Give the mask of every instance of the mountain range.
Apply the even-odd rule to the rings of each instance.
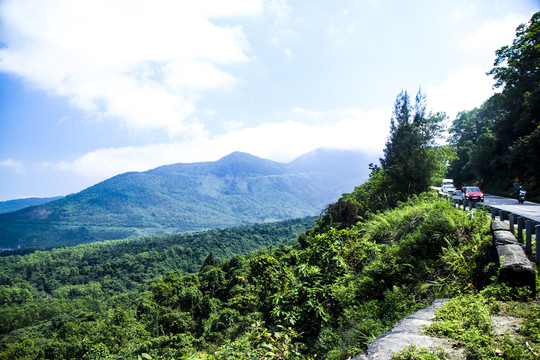
[[[145,172],[129,172],[115,176],[77,193],[43,204],[29,207],[13,212],[0,214],[0,248],[54,247],[152,234],[194,231],[215,228],[223,228],[319,215],[329,203],[335,202],[342,193],[349,192],[367,179],[369,173],[368,164],[376,160],[356,151],[318,149],[303,155],[288,163],[282,163],[260,158],[246,153],[234,152],[214,162],[181,163],[159,167]]]
[[[39,205],[59,199],[64,196],[56,196],[58,197],[42,198],[37,197],[18,199],[6,201],[0,201],[0,214],[3,213],[13,212],[24,208],[32,206]]]

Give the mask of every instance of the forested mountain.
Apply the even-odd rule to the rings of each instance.
[[[345,360],[361,353],[369,342],[405,316],[441,297],[456,297],[448,311],[458,317],[457,321],[437,328],[462,349],[468,359],[534,359],[540,349],[538,305],[525,306],[514,302],[506,306],[499,300],[511,298],[514,293],[502,285],[485,287],[491,272],[485,255],[490,245],[488,215],[482,211],[472,215],[457,208],[444,198],[422,195],[394,209],[372,215],[370,219],[342,229],[316,227],[301,235],[296,245],[274,247],[220,261],[208,251],[230,256],[236,251],[250,250],[257,246],[283,242],[312,222],[293,221],[194,234],[168,235],[95,243],[0,258],[0,359],[95,359],[213,360],[276,359],[303,360],[316,359]],[[525,318],[518,339],[496,335],[488,319],[490,313],[508,315],[510,310]],[[447,357],[423,357],[413,355],[402,359],[443,359]],[[483,288],[477,298],[471,296]]]
[[[453,298],[438,311],[434,324],[424,329],[427,334],[443,337],[447,346],[432,349],[408,347],[392,359],[516,359],[537,360],[540,353],[540,296],[528,287],[503,282],[492,254],[491,215],[479,208],[464,211],[429,189],[430,182],[443,175],[450,158],[454,157],[451,170],[463,170],[462,176],[477,175],[469,166],[491,165],[500,170],[492,180],[505,179],[515,156],[538,162],[538,87],[526,87],[538,79],[538,66],[521,72],[518,59],[538,61],[538,31],[539,13],[533,15],[530,27],[521,26],[513,48],[500,49],[498,61],[508,60],[508,67],[494,73],[506,88],[481,107],[454,120],[452,146],[437,146],[445,114],[426,112],[424,97],[420,90],[413,105],[406,91],[398,95],[392,116],[390,133],[380,166],[370,165],[370,177],[326,207],[311,229],[312,219],[176,235],[159,235],[26,253],[31,249],[3,253],[0,259],[0,359],[58,359],[243,360],[247,359],[348,360],[365,351],[367,344],[409,314],[439,298]],[[85,233],[89,242],[98,230],[114,232],[175,229],[181,221],[195,226],[220,216],[226,221],[242,219],[263,220],[294,214],[306,200],[323,203],[323,183],[333,191],[350,180],[332,153],[319,151],[303,156],[286,165],[236,152],[214,163],[177,164],[142,173],[122,174],[77,194],[52,203],[3,215],[0,233],[23,227],[62,230],[70,240]],[[523,169],[526,183],[537,190],[535,168]],[[364,167],[362,161],[346,160],[349,168],[360,172]],[[503,333],[494,325],[502,320],[511,326]],[[515,89],[526,89],[531,90],[511,100]],[[281,245],[300,232],[295,245]],[[496,149],[507,151],[491,164]],[[36,245],[48,235],[35,233]],[[175,215],[157,220],[167,212]],[[200,216],[190,218],[183,210]],[[515,74],[519,84],[509,80]],[[520,132],[522,141],[513,137]]]
[[[313,226],[315,221],[314,216],[302,219],[288,220],[272,223],[178,234],[155,235],[132,238],[121,240],[97,242],[47,250],[28,249],[0,252],[0,305],[24,302],[27,294],[24,290],[29,289],[33,297],[37,299],[47,294],[55,298],[91,295],[95,298],[117,295],[123,292],[140,289],[145,284],[170,271],[180,271],[184,273],[197,273],[204,262],[212,260],[216,264],[222,259],[227,259],[237,255],[242,255],[271,246],[289,245],[295,243],[298,236]],[[96,294],[96,285],[99,289]]]
[[[24,208],[43,204],[63,198],[60,196],[56,197],[46,198],[40,198],[36,197],[20,199],[5,201],[0,201],[0,214],[5,213],[17,211]]]
[[[215,162],[183,163],[160,167],[146,172],[131,172],[116,176],[80,192],[56,201],[6,214],[0,214],[0,247],[55,247],[111,239],[118,239],[136,235],[180,232],[227,227],[305,217],[320,214],[326,205],[367,178],[371,160],[358,152],[320,149],[304,155],[289,163],[279,163],[244,153],[235,152]]]

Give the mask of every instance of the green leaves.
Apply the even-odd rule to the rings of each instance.
[[[310,360],[301,351],[305,347],[298,341],[300,336],[297,332],[290,328],[281,326],[277,326],[275,331],[271,331],[265,328],[259,321],[251,326],[248,332],[243,336],[232,342],[227,342],[215,353],[216,359],[230,360],[263,359],[271,360],[269,359]]]
[[[514,193],[512,181],[515,177],[519,178],[531,199],[538,198],[540,179],[534,169],[540,167],[540,161],[537,155],[540,150],[540,52],[540,12],[533,14],[528,24],[521,24],[516,31],[516,36],[512,45],[504,46],[496,51],[495,67],[488,73],[495,78],[495,87],[502,87],[502,92],[495,94],[478,108],[458,114],[450,130],[450,143],[455,146],[458,157],[450,166],[449,175],[460,185],[466,183],[479,185],[491,193],[506,196]]]
[[[5,286],[14,287],[27,277],[51,288],[50,277],[59,282],[82,276],[92,269],[100,269],[110,283],[112,274],[124,268],[97,262],[88,252],[108,258],[107,252],[119,245],[126,249],[126,253],[110,252],[118,255],[116,261],[131,270],[151,263],[158,264],[161,253],[176,261],[175,252],[188,253],[199,260],[196,274],[170,271],[140,287],[144,291],[118,292],[114,297],[106,296],[106,285],[101,285],[102,294],[95,299],[83,294],[63,299],[33,297],[0,309],[0,324],[10,324],[2,328],[8,335],[2,339],[6,344],[0,346],[0,354],[18,354],[23,358],[41,351],[54,351],[58,358],[82,358],[85,354],[98,356],[108,350],[111,358],[132,358],[164,360],[189,359],[304,359],[314,356],[331,359],[345,359],[359,354],[368,343],[402,317],[422,306],[436,296],[462,290],[471,283],[476,284],[475,272],[483,254],[487,217],[480,212],[472,218],[437,196],[422,195],[383,213],[374,213],[355,226],[314,231],[303,237],[302,246],[268,248],[255,253],[219,261],[207,249],[166,246],[169,237],[162,237],[163,242],[145,239],[162,248],[153,248],[142,240],[87,245],[74,248],[72,254],[65,251],[40,252],[12,259],[0,258],[4,265],[18,266],[1,279]],[[244,232],[248,238],[268,236],[273,228],[260,225],[238,234],[234,230],[205,232],[202,239],[193,234],[193,244],[220,244],[219,240],[238,241]],[[82,292],[96,284],[89,282],[71,287]],[[37,339],[25,349],[16,346],[29,338]],[[117,277],[119,290],[126,288],[125,277]],[[64,294],[65,285],[54,288],[53,294]],[[276,229],[288,234],[288,227],[300,225],[290,224]],[[43,273],[24,273],[27,268],[36,269]],[[182,237],[169,239],[177,245]],[[131,245],[140,251],[130,254]],[[33,287],[28,287],[31,294],[38,294]],[[53,271],[50,264],[56,264],[58,272]]]
[[[539,324],[539,316],[538,306],[532,303],[514,303],[504,304],[489,296],[485,297],[482,293],[478,295],[463,295],[455,298],[442,306],[436,313],[435,322],[426,329],[426,333],[447,338],[454,343],[454,347],[464,347],[466,359],[538,359],[540,348],[540,340],[538,336]],[[496,318],[522,323],[519,333],[515,333],[512,328],[498,329],[494,326]]]
[[[505,90],[517,87],[528,80],[531,81],[537,81],[540,73],[540,49],[539,45],[540,33],[540,11],[532,15],[528,26],[524,24],[520,25],[516,31],[516,37],[511,46],[504,46],[496,51],[497,58],[494,63],[496,67],[489,72],[497,81],[495,85],[497,87],[504,86]],[[502,64],[506,64],[506,66],[497,66]]]
[[[416,97],[416,101],[414,106],[410,104],[409,96],[406,91],[402,91],[396,98],[391,124],[390,135],[384,150],[384,156],[381,160],[381,166],[385,170],[397,199],[403,201],[413,194],[419,194],[427,190],[431,184],[434,173],[437,168],[436,158],[433,150],[435,146],[435,140],[441,136],[442,124],[446,117],[444,113],[426,114],[425,95],[419,91]]]

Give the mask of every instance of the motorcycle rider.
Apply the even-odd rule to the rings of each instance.
[[[526,191],[521,187],[523,186],[519,186],[517,193],[517,198],[519,203],[523,203],[525,201],[525,197]]]

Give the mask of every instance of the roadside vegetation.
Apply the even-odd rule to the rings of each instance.
[[[534,360],[540,358],[540,307],[537,301],[531,301],[531,295],[529,290],[524,288],[513,289],[503,284],[492,284],[476,294],[464,294],[454,298],[443,306],[436,314],[436,321],[425,330],[426,334],[444,339],[448,345],[446,350],[441,347],[433,349],[418,348],[414,346],[410,346],[398,354],[394,354],[392,360],[421,360],[454,359],[489,360],[507,359],[524,360]]]
[[[343,359],[361,353],[368,343],[404,316],[430,303],[434,298],[454,296],[480,288],[486,279],[485,254],[490,243],[488,218],[482,214],[471,217],[435,195],[426,194],[412,199],[391,210],[372,215],[370,220],[339,230],[335,228],[319,234],[315,228],[307,231],[296,245],[265,249],[245,256],[238,255],[221,262],[209,254],[197,273],[170,272],[134,291],[119,291],[110,295],[102,291],[58,291],[51,297],[44,292],[35,292],[37,283],[26,282],[27,297],[17,299],[18,303],[4,303],[0,318],[3,336],[0,358],[36,359],[88,358],[95,353],[105,354],[112,359],[127,359],[148,354],[151,358],[174,359],[187,355],[221,359],[261,359],[270,354],[275,358],[303,359],[308,357]],[[53,258],[43,258],[41,266],[45,268]],[[23,255],[18,263],[22,263],[36,254]],[[111,274],[121,269],[110,267]],[[14,289],[6,284],[4,290]]]
[[[540,12],[536,12],[531,18],[528,24],[523,24],[516,30],[516,37],[511,45],[505,46],[496,51],[494,67],[489,74],[495,78],[495,86],[501,90],[477,108],[459,113],[451,125],[449,141],[455,150],[458,157],[450,164],[448,177],[453,178],[458,189],[462,184],[480,185],[482,189],[491,194],[514,197],[513,181],[517,176],[527,193],[527,199],[540,202],[540,179],[536,169],[540,168],[540,82]]]
[[[424,307],[437,298],[452,298],[438,311],[436,320],[425,332],[448,340],[451,349],[422,349],[410,347],[393,357],[397,359],[536,359],[540,353],[540,313],[538,301],[528,290],[497,283],[497,272],[490,260],[490,216],[481,210],[467,212],[454,207],[447,199],[438,197],[429,187],[445,176],[448,163],[455,170],[457,161],[468,161],[457,136],[452,146],[438,146],[445,114],[426,112],[425,97],[420,90],[412,103],[406,91],[399,94],[395,103],[390,133],[380,165],[372,165],[369,179],[329,206],[313,225],[312,219],[275,225],[183,235],[151,237],[1,257],[0,359],[151,359],[162,360],[319,359],[344,360],[362,353],[369,343],[404,317]],[[527,26],[520,27],[514,46],[526,46],[520,50],[500,49],[496,65],[508,59],[508,67],[492,71],[505,92],[524,79],[510,76],[521,54],[529,54],[529,43],[538,44],[538,12]],[[504,126],[500,119],[513,111],[500,111],[491,126]],[[526,138],[529,146],[539,146],[535,131]],[[501,317],[516,325],[500,332]],[[463,176],[477,179],[478,174],[464,169]],[[274,231],[282,235],[279,239],[270,240]],[[531,186],[537,180],[524,173]],[[505,143],[514,152],[516,142]],[[530,98],[538,104],[537,91]],[[532,80],[538,79],[538,66]]]

